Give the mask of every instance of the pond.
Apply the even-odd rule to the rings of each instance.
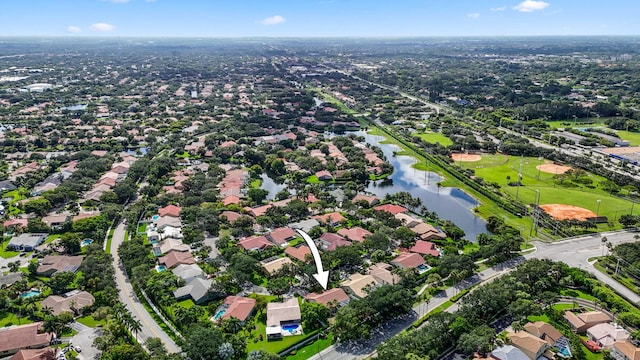
[[[264,172],[261,176],[262,182],[260,188],[261,189],[268,191],[267,200],[273,200],[277,194],[279,192],[283,189],[288,188],[287,184],[283,183],[278,184],[271,178],[266,174]]]
[[[400,149],[395,145],[378,143],[385,139],[379,136],[367,134],[359,130],[356,135],[364,136],[367,143],[380,147],[387,158],[394,168],[394,172],[388,179],[370,182],[366,190],[382,198],[387,194],[391,194],[403,191],[408,192],[414,196],[420,198],[425,206],[431,211],[437,213],[440,218],[450,220],[464,230],[467,239],[475,242],[478,234],[487,233],[485,221],[474,214],[472,209],[479,204],[477,200],[463,190],[456,188],[440,187],[436,184],[443,179],[436,173],[418,170],[412,167],[417,160],[409,156],[397,156],[393,154]]]

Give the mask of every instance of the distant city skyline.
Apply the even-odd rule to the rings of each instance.
[[[601,1],[579,0],[312,0],[58,0],[3,0],[0,15],[0,36],[89,36],[144,37],[394,37],[462,36],[640,35],[640,6],[632,0]]]

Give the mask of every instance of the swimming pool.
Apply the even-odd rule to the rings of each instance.
[[[214,321],[216,321],[220,319],[226,312],[226,309],[222,309],[217,312],[216,313],[213,318],[214,318]]]
[[[282,331],[291,334],[296,334],[301,333],[301,328],[299,324],[289,324],[291,325],[286,325],[282,326]]]
[[[157,215],[153,215],[152,218],[152,220],[155,221],[159,219],[160,217],[160,216],[156,214]]]
[[[92,239],[86,238],[88,239],[84,239],[81,243],[81,247],[83,247],[88,245],[92,243],[93,241]]]
[[[167,267],[164,265],[157,265],[156,267],[156,271],[159,272],[161,272],[167,270]]]
[[[20,296],[20,298],[24,298],[22,299],[33,297],[39,295],[40,295],[40,291],[34,290],[30,290],[30,291],[23,293]]]

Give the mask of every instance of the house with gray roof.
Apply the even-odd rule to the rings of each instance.
[[[290,224],[290,227],[294,229],[299,229],[308,232],[314,227],[320,225],[320,223],[315,219],[305,219],[307,220],[302,220],[298,222]]]
[[[200,278],[205,279],[204,272],[197,264],[181,264],[172,269],[172,273],[182,279],[187,283],[196,278]]]
[[[43,243],[49,234],[45,233],[25,233],[17,236],[13,236],[7,245],[7,249],[18,251],[25,251],[27,252],[32,251],[38,246]]]
[[[201,304],[209,300],[211,296],[210,288],[213,283],[210,279],[195,278],[186,285],[180,288],[176,289],[173,293],[175,298],[179,301],[184,300],[190,298],[197,304]]]
[[[13,273],[10,273],[6,275],[0,275],[0,289],[7,288],[11,286],[15,283],[20,281],[22,279],[23,273],[21,272],[17,272]]]

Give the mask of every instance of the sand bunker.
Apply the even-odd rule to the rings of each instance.
[[[540,205],[540,209],[541,208],[556,220],[565,220],[572,219],[584,221],[588,218],[593,218],[597,216],[593,211],[583,208],[571,205],[563,204],[546,204],[544,205]]]

